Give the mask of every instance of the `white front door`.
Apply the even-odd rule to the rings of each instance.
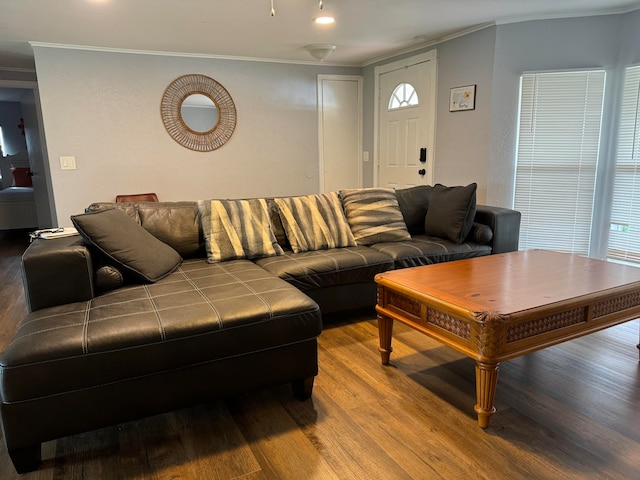
[[[373,172],[375,185],[401,188],[423,184],[431,184],[433,180],[435,123],[436,61],[435,50],[428,53],[376,68],[376,78],[378,85],[378,127],[377,172]]]

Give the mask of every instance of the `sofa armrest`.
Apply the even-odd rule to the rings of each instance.
[[[492,254],[496,254],[518,250],[521,214],[517,211],[501,207],[477,205],[475,222],[487,225],[491,228],[493,235],[491,243],[492,249]]]
[[[90,252],[79,235],[54,239],[37,239],[32,242],[22,256],[22,274],[26,301],[29,312],[52,306],[87,300],[93,298],[94,287],[93,282],[93,265]]]

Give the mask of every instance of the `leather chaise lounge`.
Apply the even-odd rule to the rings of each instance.
[[[82,236],[34,241],[23,255],[22,266],[28,314],[0,359],[0,410],[6,447],[18,473],[38,468],[42,442],[255,389],[291,382],[294,395],[301,400],[310,398],[317,369],[317,338],[322,332],[322,313],[376,305],[375,274],[392,269],[517,250],[520,214],[512,210],[475,205],[475,186],[468,230],[458,241],[432,236],[425,231],[425,220],[435,187],[416,187],[392,193],[392,210],[400,216],[401,237],[376,233],[370,242],[357,235],[358,227],[339,202],[349,198],[348,193],[322,198],[321,212],[350,220],[342,240],[350,246],[331,246],[303,251],[282,214],[288,205],[274,198],[241,205],[266,212],[275,255],[229,255],[217,261],[212,233],[213,215],[202,202],[106,203],[92,204],[85,214],[72,217]],[[110,232],[119,231],[122,223],[126,236],[112,241]],[[382,192],[389,199],[388,189],[361,189],[370,193]],[[390,222],[382,215],[379,223],[383,226]],[[128,248],[133,243],[143,248]]]

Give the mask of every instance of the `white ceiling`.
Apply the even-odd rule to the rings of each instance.
[[[527,20],[628,12],[640,7],[640,1],[620,0],[324,0],[324,11],[335,16],[336,24],[324,27],[313,24],[311,19],[319,14],[319,0],[273,0],[276,16],[270,16],[271,0],[0,0],[0,69],[33,69],[32,51],[28,41],[107,48],[187,53],[229,57],[242,57],[297,62],[315,61],[302,47],[314,43],[331,43],[338,47],[326,63],[361,66],[394,53],[412,49],[482,25]]]

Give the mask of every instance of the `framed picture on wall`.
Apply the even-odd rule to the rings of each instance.
[[[466,86],[456,87],[450,89],[450,105],[449,112],[472,110],[475,110],[475,103],[476,85],[470,85]]]

